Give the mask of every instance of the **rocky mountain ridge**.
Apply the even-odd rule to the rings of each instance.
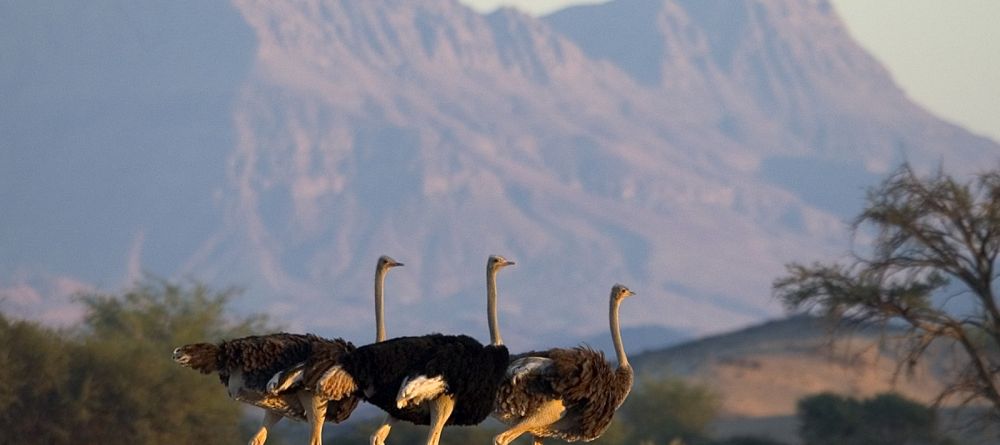
[[[247,288],[238,310],[268,313],[296,328],[360,339],[370,336],[372,262],[385,252],[408,264],[390,275],[387,291],[390,334],[463,331],[486,339],[482,271],[487,254],[501,253],[519,263],[500,276],[502,320],[509,343],[524,348],[606,332],[606,292],[614,282],[625,282],[640,294],[622,308],[625,326],[660,325],[694,334],[718,331],[771,317],[781,310],[766,295],[785,262],[838,255],[847,243],[842,221],[861,206],[861,187],[903,159],[928,168],[943,160],[947,168],[967,173],[995,161],[997,145],[937,119],[908,101],[877,63],[853,42],[825,0],[740,1],[626,0],[572,8],[538,19],[506,8],[483,16],[452,0],[308,1],[289,3],[236,0],[165,6],[154,15],[120,1],[102,14],[83,6],[56,24],[27,5],[5,6],[26,22],[4,32],[4,43],[30,30],[57,42],[83,38],[109,51],[90,50],[95,61],[138,69],[92,69],[110,79],[77,84],[71,69],[90,64],[66,59],[45,46],[22,51],[0,83],[4,90],[35,91],[74,113],[76,125],[39,141],[39,128],[57,117],[47,103],[27,94],[0,121],[14,134],[4,160],[14,178],[2,204],[22,214],[5,229],[6,289],[31,283],[38,270],[106,287],[143,271]],[[139,78],[152,100],[121,100],[122,113],[100,116],[92,99],[55,94],[56,87],[91,89],[108,97]],[[129,195],[100,193],[122,171]],[[55,232],[74,246],[68,254],[46,237]],[[50,166],[68,148],[78,162]],[[186,30],[169,25],[202,14]],[[189,153],[158,164],[156,154]],[[171,82],[174,71],[195,74]],[[33,69],[55,74],[32,79]],[[134,218],[100,217],[118,211]],[[35,202],[71,202],[38,208]],[[79,189],[68,179],[86,178]],[[184,182],[186,173],[204,180]]]

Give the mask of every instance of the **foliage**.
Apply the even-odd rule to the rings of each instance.
[[[120,295],[91,294],[80,297],[87,310],[82,326],[66,331],[55,331],[28,321],[11,321],[0,315],[0,357],[7,364],[0,373],[0,443],[38,444],[100,443],[104,444],[233,443],[245,440],[238,430],[243,408],[228,399],[217,380],[174,365],[169,357],[174,347],[187,342],[213,340],[244,335],[265,329],[264,319],[257,317],[232,322],[224,318],[224,308],[234,291],[215,292],[202,286],[181,287],[158,281],[147,281]]]
[[[67,418],[72,395],[68,393],[70,364],[70,357],[76,353],[74,346],[64,341],[54,332],[31,322],[9,320],[0,314],[0,356],[5,366],[0,367],[0,429],[3,433],[0,437],[1,443],[18,443],[18,438],[30,438],[27,442],[44,443],[68,443],[73,430],[71,423],[57,420]]]
[[[788,275],[774,282],[775,295],[791,309],[819,309],[836,318],[878,322],[885,325],[901,322],[908,326],[908,342],[901,364],[914,365],[935,340],[948,339],[956,344],[964,357],[941,398],[960,395],[962,402],[984,401],[992,405],[994,414],[1000,416],[1000,311],[997,299],[997,257],[1000,252],[1000,171],[985,172],[969,183],[960,183],[940,171],[928,178],[920,178],[908,165],[904,165],[868,193],[866,207],[854,222],[855,236],[872,234],[871,249],[865,253],[854,252],[854,264],[789,264]],[[958,311],[957,300],[965,299],[968,311]]]
[[[610,429],[596,444],[610,444],[669,443],[674,440],[679,439],[685,442],[702,439],[707,436],[710,422],[715,419],[720,404],[718,395],[710,391],[707,387],[691,384],[676,378],[658,378],[646,377],[638,380],[629,396],[617,414],[614,422],[619,424],[618,428]]]
[[[952,443],[939,432],[935,415],[932,409],[894,394],[883,394],[861,401],[827,393],[800,399],[797,410],[800,424],[800,436],[805,445],[872,445],[892,443],[902,445],[931,445]]]

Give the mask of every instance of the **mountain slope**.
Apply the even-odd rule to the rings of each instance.
[[[945,347],[935,344],[912,372],[898,371],[902,331],[880,332],[877,327],[836,329],[828,321],[806,316],[771,321],[743,329],[641,354],[633,359],[637,371],[651,376],[667,374],[681,376],[706,385],[722,396],[722,414],[731,417],[765,417],[794,415],[797,402],[804,397],[824,392],[831,392],[857,398],[867,398],[885,392],[893,391],[920,402],[931,404],[945,387],[941,368],[959,359]]]
[[[101,33],[103,21],[138,24],[155,43],[125,59],[150,77],[151,103],[122,99],[125,115],[106,115],[101,135],[120,127],[149,139],[146,150],[129,152],[127,142],[77,131],[50,146],[81,147],[98,170],[75,196],[69,178],[88,172],[76,162],[35,182],[22,173],[3,203],[26,217],[6,226],[4,237],[12,243],[6,288],[30,284],[35,276],[68,275],[103,286],[120,281],[126,257],[132,258],[127,269],[243,286],[248,294],[237,302],[241,311],[266,312],[294,327],[366,340],[370,336],[372,262],[384,252],[408,264],[390,276],[387,288],[389,333],[464,332],[486,338],[483,271],[486,255],[500,252],[519,264],[500,275],[502,328],[514,349],[568,343],[607,330],[606,297],[613,282],[624,282],[640,294],[622,309],[626,326],[663,325],[689,334],[713,332],[771,317],[781,309],[768,298],[770,283],[788,260],[834,256],[846,242],[842,220],[860,206],[860,185],[904,157],[925,168],[945,159],[946,167],[963,173],[994,161],[998,146],[937,120],[909,102],[880,67],[851,40],[824,1],[741,1],[731,8],[720,2],[626,0],[570,9],[539,20],[506,8],[484,17],[452,0],[306,0],[292,3],[235,0],[231,3],[184,4],[156,15],[109,0],[124,15],[78,14],[65,16],[74,26],[58,26],[43,14],[14,14],[58,41]],[[55,155],[25,158],[40,130],[17,125],[56,119],[49,103],[25,94],[2,121],[17,134],[4,162],[14,172],[46,167]],[[66,78],[36,78],[17,70],[2,77],[4,90],[52,91],[65,82],[85,91],[93,84]],[[6,31],[4,48],[49,56],[45,70],[88,65],[45,48],[19,49],[16,31]],[[47,270],[64,243],[32,244],[25,232],[39,239],[56,232],[79,245],[80,256]],[[112,213],[119,208],[136,218],[103,218],[74,232],[35,222]],[[119,170],[130,172],[124,188],[142,193],[100,198]],[[63,102],[84,125],[95,122],[92,101]],[[197,12],[206,26],[188,36],[169,25]],[[129,40],[115,34],[93,42],[117,55]],[[114,87],[134,77],[120,75],[99,94],[114,102]],[[97,74],[116,73],[115,62],[101,58]],[[42,182],[55,184],[50,194],[35,191]],[[72,201],[81,210],[62,209],[58,200]],[[174,203],[159,212],[147,203]],[[31,211],[35,202],[49,204],[46,211]],[[191,60],[170,55],[204,54]]]
[[[253,3],[240,5],[260,37],[260,58],[236,118],[241,137],[235,171],[239,200],[230,208],[244,233],[229,252],[258,262],[244,267],[260,270],[268,286],[319,300],[325,293],[309,292],[313,283],[335,284],[351,307],[366,307],[369,265],[363,259],[388,250],[414,266],[398,276],[399,287],[420,298],[420,305],[403,298],[402,307],[420,321],[402,321],[403,333],[427,328],[447,329],[450,322],[433,317],[442,306],[457,306],[458,326],[482,326],[480,260],[493,251],[503,252],[524,265],[501,276],[507,318],[543,331],[524,334],[591,331],[603,322],[603,296],[615,281],[627,282],[650,296],[629,320],[633,323],[661,323],[665,318],[693,330],[743,323],[774,312],[775,306],[756,298],[768,291],[757,275],[761,265],[778,270],[783,244],[818,248],[839,224],[834,217],[806,208],[789,194],[753,178],[753,153],[680,109],[667,94],[645,90],[613,65],[588,60],[576,46],[535,19],[505,9],[484,18],[453,2],[419,1],[399,3],[304,2],[295,6]],[[774,230],[785,211],[800,214],[804,224],[798,230]],[[352,17],[335,25],[309,17]],[[570,294],[589,304],[566,305]],[[271,27],[278,18],[298,26]],[[747,254],[759,259],[756,264],[741,264]],[[739,295],[753,288],[753,300]],[[715,252],[710,256],[692,255],[698,251]]]

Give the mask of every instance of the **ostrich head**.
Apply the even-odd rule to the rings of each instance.
[[[626,286],[622,284],[615,284],[612,289],[612,298],[616,301],[621,301],[636,294]]]
[[[503,256],[497,255],[491,255],[488,259],[488,268],[491,270],[497,270],[504,267],[508,266],[515,265],[515,262],[507,260]]]
[[[378,260],[378,269],[386,268],[386,269],[399,266],[404,266],[404,263],[399,262],[390,257],[386,255],[381,255]]]

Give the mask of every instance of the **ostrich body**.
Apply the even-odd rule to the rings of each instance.
[[[322,431],[324,420],[339,423],[348,418],[358,404],[358,397],[353,393],[331,398],[333,390],[317,391],[317,382],[326,370],[339,365],[347,350],[333,348],[318,348],[303,362],[275,374],[267,384],[268,393],[281,394],[291,392],[304,392],[309,399],[303,408],[307,411],[308,420],[311,426],[311,445],[320,445],[322,441]],[[377,261],[374,290],[375,300],[376,342],[384,341],[386,337],[384,318],[384,291],[385,277],[391,268],[405,265],[383,254]]]
[[[436,334],[397,338],[361,347],[344,357],[339,365],[328,369],[317,383],[317,391],[355,391],[366,401],[379,407],[389,415],[372,436],[371,444],[383,445],[395,420],[431,425],[427,445],[437,445],[444,425],[471,425],[480,423],[491,413],[497,390],[509,364],[509,354],[500,337],[497,320],[496,299],[496,273],[502,268],[515,263],[494,255],[487,261],[487,294],[491,344],[484,346],[470,336]]]
[[[598,438],[609,426],[615,412],[625,400],[632,386],[633,374],[622,344],[618,313],[621,300],[635,294],[625,286],[617,284],[611,289],[609,318],[618,364],[617,370],[609,364],[602,353],[583,346],[568,349],[558,348],[521,354],[514,357],[498,392],[493,416],[511,427],[494,438],[494,445],[507,445],[522,434],[528,433],[533,437],[534,445],[541,445],[544,437],[555,437],[570,442],[581,440],[588,441]]]
[[[217,344],[209,343],[195,343],[182,346],[173,351],[173,360],[183,366],[191,368],[204,374],[217,373],[221,381],[227,388],[229,396],[236,400],[265,409],[265,416],[260,429],[249,443],[253,445],[262,445],[266,440],[268,430],[283,417],[299,421],[307,421],[309,400],[303,393],[272,393],[266,390],[267,383],[274,374],[305,360],[317,351],[351,351],[355,349],[354,345],[341,339],[331,340],[309,334],[276,333],[267,335],[253,336],[221,341]],[[331,412],[331,421],[342,421],[336,417],[341,413]]]

